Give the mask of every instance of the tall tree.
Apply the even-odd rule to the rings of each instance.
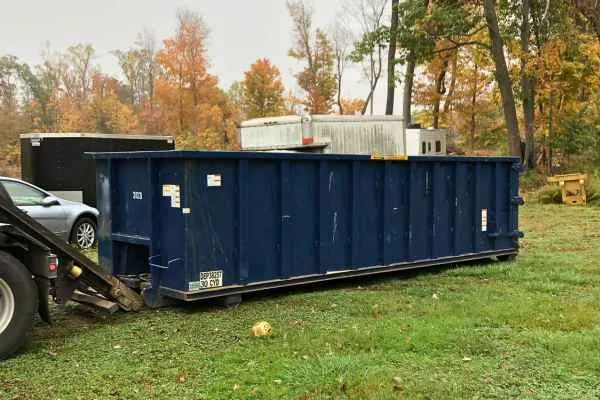
[[[530,21],[532,0],[522,0],[520,33],[521,55],[521,88],[523,107],[525,138],[525,152],[523,161],[526,168],[531,169],[535,168],[535,151],[534,144],[535,122],[535,78],[528,69],[528,58],[530,54],[531,26]]]
[[[389,38],[389,30],[383,23],[388,0],[350,0],[347,10],[355,19],[361,28],[360,39],[355,42],[355,47],[351,55],[352,62],[362,63],[363,73],[369,84],[369,90],[365,100],[365,104],[361,114],[365,114],[368,107],[372,115],[374,111],[373,97],[382,74],[384,58],[383,54]]]
[[[521,143],[519,131],[515,100],[512,88],[512,84],[504,53],[504,42],[500,31],[496,9],[496,0],[483,0],[485,21],[486,21],[491,44],[491,55],[495,65],[495,75],[502,101],[502,105],[508,134],[510,155],[521,157]]]
[[[138,35],[133,47],[126,50],[117,50],[113,52],[117,59],[127,83],[130,97],[130,103],[138,107],[140,107],[147,103],[151,103],[153,96],[153,87],[158,68],[155,58],[156,54],[156,42],[152,33],[146,30]]]
[[[217,78],[207,72],[207,61],[205,45],[207,29],[200,15],[189,10],[180,10],[177,15],[178,25],[175,35],[164,40],[164,47],[157,53],[156,60],[161,69],[161,73],[155,83],[155,100],[162,115],[157,116],[155,126],[174,133],[180,146],[191,148],[219,148],[236,146],[234,112],[225,94],[217,86]]]
[[[306,66],[296,77],[299,85],[306,93],[308,106],[311,113],[320,114],[329,112],[333,104],[336,91],[336,80],[334,70],[334,55],[331,42],[322,30],[316,29],[313,33],[312,20],[314,12],[312,6],[301,0],[288,0],[287,7],[293,22],[294,47],[289,50],[289,56],[300,61],[306,62]]]
[[[414,51],[410,51],[406,64],[406,71],[404,76],[403,95],[403,121],[405,129],[412,121],[412,99],[414,79],[416,64],[416,56]]]
[[[437,59],[450,60],[459,48],[482,43],[475,37],[481,30],[479,13],[473,11],[473,6],[469,0],[405,0],[398,5],[398,13],[399,23],[396,37],[391,39],[397,40],[400,53],[397,59],[398,63],[407,64],[404,79],[403,113],[405,123],[409,123],[411,119],[411,106],[413,82],[416,67],[422,63]],[[441,91],[445,89],[445,80],[448,64],[442,63],[437,75],[434,80],[437,86],[438,97],[441,101]],[[440,104],[433,108],[440,110]]]
[[[227,91],[227,96],[231,103],[232,107],[235,107],[238,111],[241,120],[247,119],[247,111],[244,102],[244,84],[240,81],[235,81],[230,87]]]
[[[90,100],[85,109],[85,122],[89,131],[107,133],[130,133],[137,132],[139,128],[138,124],[139,122],[131,105],[125,103],[121,97],[124,92],[121,82],[114,78],[101,74],[96,74],[92,80],[92,89],[90,93]]]
[[[69,63],[71,74],[70,79],[66,77],[74,86],[72,90],[73,95],[81,102],[87,101],[87,97],[90,90],[91,90],[92,78],[95,73],[92,63],[95,53],[95,49],[89,44],[78,44],[68,48],[67,51],[66,58]]]
[[[393,114],[396,80],[395,76],[396,60],[397,34],[398,26],[399,0],[392,0],[391,3],[390,40],[388,51],[387,66],[388,77],[387,90],[386,109],[385,114],[389,115]]]
[[[242,97],[245,110],[248,118],[264,117],[282,115],[284,108],[284,101],[283,97],[284,91],[284,87],[281,80],[281,76],[278,68],[270,63],[269,59],[263,58],[257,60],[245,73],[245,77],[243,83],[243,93]]]
[[[344,23],[337,23],[329,29],[332,42],[335,60],[335,75],[337,86],[337,96],[336,101],[340,114],[344,114],[342,93],[343,79],[349,57],[350,48],[352,37],[352,32],[348,29]],[[338,19],[342,18],[339,14]]]

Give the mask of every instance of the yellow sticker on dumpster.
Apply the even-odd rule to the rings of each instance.
[[[171,203],[171,207],[174,208],[179,208],[181,207],[180,196],[180,186],[178,185],[166,184],[162,186],[162,196],[165,197],[170,197]]]

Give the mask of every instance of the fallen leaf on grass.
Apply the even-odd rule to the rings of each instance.
[[[379,304],[375,304],[372,308],[372,314],[375,319],[378,319],[380,317],[380,313]]]
[[[400,388],[403,384],[403,379],[401,377],[397,376],[392,379],[392,380],[394,388]]]
[[[253,325],[250,331],[252,336],[258,337],[263,336],[271,336],[272,334],[272,327],[268,322],[264,321],[259,321]]]

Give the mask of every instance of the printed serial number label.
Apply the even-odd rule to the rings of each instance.
[[[200,280],[193,282],[189,282],[189,290],[197,290],[211,288],[219,287],[223,286],[223,270],[218,270],[216,271],[209,271],[200,273]]]

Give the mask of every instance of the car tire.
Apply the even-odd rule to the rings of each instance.
[[[0,360],[6,359],[27,344],[32,334],[34,317],[38,304],[38,292],[31,274],[24,265],[11,255],[0,251]]]
[[[85,250],[91,248],[96,244],[97,240],[97,226],[95,221],[91,219],[86,217],[82,217],[77,220],[72,229],[70,242],[76,246],[80,249]]]

